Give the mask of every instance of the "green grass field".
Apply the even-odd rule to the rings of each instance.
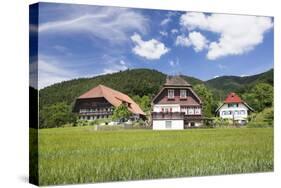
[[[198,129],[178,131],[127,130],[113,131],[94,131],[94,127],[75,127],[71,128],[65,128],[43,129],[39,131],[39,185],[64,184],[129,180],[160,178],[190,176],[199,176],[223,174],[242,173],[273,171],[273,128],[236,128],[214,129]]]

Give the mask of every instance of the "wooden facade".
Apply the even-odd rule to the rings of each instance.
[[[77,100],[73,111],[78,114],[79,114],[79,119],[86,120],[93,120],[103,118],[107,118],[111,116],[113,114],[114,106],[105,99],[106,98],[101,97],[100,98],[84,99],[79,99]]]
[[[183,129],[188,127],[199,126],[202,124],[203,115],[202,112],[202,102],[198,95],[193,91],[192,86],[180,77],[178,76],[176,77],[168,77],[166,82],[162,88],[159,92],[154,98],[152,102],[153,107],[152,118],[155,129],[165,129],[165,122],[169,123],[169,127],[174,128],[170,124],[175,120],[176,128],[174,129]]]

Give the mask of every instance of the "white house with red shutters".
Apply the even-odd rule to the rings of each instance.
[[[221,106],[217,108],[216,112],[218,116],[224,119],[232,119],[236,121],[240,124],[243,124],[247,122],[247,120],[249,113],[255,111],[244,101],[235,93],[229,93]]]

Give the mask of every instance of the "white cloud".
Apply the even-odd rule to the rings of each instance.
[[[162,26],[167,25],[170,21],[171,23],[171,18],[169,17],[164,19],[163,19],[160,24]]]
[[[178,33],[178,30],[177,29],[173,29],[172,28],[171,33],[174,34]]]
[[[53,32],[54,33],[59,33],[66,34],[75,32],[78,33],[88,33],[96,37],[108,40],[113,43],[123,42],[128,39],[127,34],[132,31],[138,31],[145,34],[148,24],[147,25],[148,20],[141,14],[131,9],[121,8],[110,8],[108,7],[106,8],[93,9],[96,11],[89,12],[85,12],[81,11],[74,16],[70,17],[65,17],[57,21],[51,21],[43,23],[39,25],[39,31],[41,34]],[[69,14],[71,15],[71,11]]]
[[[202,49],[208,48],[208,40],[199,32],[194,31],[189,33],[188,37],[186,37],[183,35],[181,35],[177,36],[175,45],[183,46],[187,47],[192,46],[195,51],[198,52],[204,50]]]
[[[175,60],[170,60],[169,62],[170,66],[174,67],[175,66],[179,65],[179,59],[178,58],[174,61]]]
[[[221,64],[218,64],[218,68],[222,70],[226,69],[227,67]]]
[[[121,59],[119,63],[111,63],[110,67],[104,68],[102,73],[100,74],[109,74],[121,71],[123,71],[129,68],[126,62],[122,60]]]
[[[196,29],[204,30],[213,32],[219,34],[219,39],[210,43],[207,55],[207,58],[211,60],[230,55],[239,55],[247,52],[255,48],[255,46],[263,42],[263,37],[264,33],[273,27],[273,23],[271,18],[267,17],[249,16],[239,15],[217,14],[206,15],[202,13],[198,13],[190,12],[192,13],[187,13],[181,16],[180,23],[182,26],[186,28],[190,31]]]
[[[126,65],[125,61],[121,60],[120,61],[121,66],[122,65]]]
[[[172,21],[172,17],[177,15],[178,13],[175,11],[170,11],[166,14],[166,18],[161,21],[160,24],[161,26],[165,26],[166,25]]]
[[[168,33],[164,31],[159,31],[159,33],[163,36],[168,36]]]
[[[73,78],[78,77],[75,73],[64,68],[60,66],[58,62],[55,60],[47,57],[41,56],[39,56],[38,63],[38,85],[39,89],[41,89],[47,86],[67,80],[69,80]]]
[[[69,56],[73,55],[67,47],[59,45],[54,45],[53,48],[58,52],[59,52],[64,55]]]
[[[163,43],[160,42],[155,39],[152,39],[147,41],[143,41],[140,35],[135,33],[135,34],[131,36],[131,39],[134,43],[136,45],[132,50],[134,53],[140,56],[150,60],[160,59],[161,56],[167,53],[170,49],[166,47]]]
[[[209,46],[207,46],[208,40],[199,32],[192,32],[190,33],[189,34],[189,39],[191,43],[192,44],[195,51],[197,52],[201,51]]]
[[[183,46],[188,47],[192,44],[191,43],[188,37],[183,36],[185,35],[180,35],[178,36],[177,36],[175,44],[178,46]]]

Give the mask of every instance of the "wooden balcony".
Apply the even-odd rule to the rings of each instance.
[[[113,112],[111,111],[97,111],[93,112],[80,112],[79,115],[112,115]]]
[[[183,120],[184,118],[184,112],[152,112],[152,119],[157,120],[163,120],[167,119],[180,120],[180,119]]]
[[[201,114],[197,115],[198,114],[190,115],[185,115],[185,113],[183,112],[152,112],[152,119],[157,120],[163,120],[167,119],[172,120],[170,119],[175,120],[181,120],[179,119],[186,120],[202,120],[202,116]]]
[[[195,114],[193,115],[184,115],[184,119],[187,120],[202,120],[202,115],[200,114]]]

